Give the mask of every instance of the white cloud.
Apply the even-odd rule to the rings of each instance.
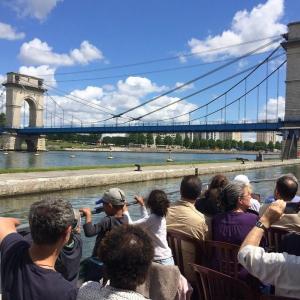
[[[279,35],[287,31],[286,26],[279,22],[284,13],[284,0],[269,0],[264,4],[260,4],[253,8],[250,12],[246,10],[238,11],[234,16],[232,22],[231,27],[220,34],[214,36],[210,35],[204,40],[201,40],[194,38],[187,42],[191,49],[191,52],[206,61],[212,61],[221,57],[238,56],[247,52],[248,51],[258,47],[258,44],[247,44],[236,47],[226,48],[211,52],[208,52],[213,49],[226,47],[234,44],[238,44],[257,39]],[[261,44],[267,44],[267,39],[261,42]],[[270,47],[268,48],[264,48],[261,52],[267,51]]]
[[[119,92],[125,95],[129,95],[133,96],[142,97],[148,94],[156,92],[161,92],[165,90],[166,88],[165,86],[159,87],[155,84],[154,84],[148,79],[144,77],[138,77],[130,76],[124,81],[122,80],[118,81],[117,86]]]
[[[23,39],[25,37],[25,33],[21,32],[17,32],[17,30],[10,25],[5,23],[0,22],[0,39],[13,40]]]
[[[47,16],[55,7],[58,3],[64,1],[62,0],[6,0],[5,3],[15,11],[16,11],[19,16],[24,17],[29,16],[37,19],[41,21],[43,21]]]
[[[177,92],[181,92],[192,89],[194,88],[194,84],[193,83],[188,85],[187,85],[183,87],[178,90],[177,91]],[[174,89],[175,88],[176,88],[184,84],[183,82],[176,82]]]
[[[29,67],[25,66],[21,66],[19,69],[19,73],[32,76],[38,77],[43,79],[49,83],[46,83],[53,87],[57,86],[56,82],[55,77],[54,77],[56,69],[51,67],[47,65],[40,65],[42,66],[35,67],[31,66]]]
[[[23,43],[20,49],[19,57],[23,63],[31,65],[41,65],[64,66],[69,66],[77,64],[87,64],[92,61],[96,60],[100,60],[104,58],[102,52],[97,48],[93,45],[86,41],[82,42],[79,49],[75,49],[71,50],[69,54],[63,54],[55,53],[52,48],[46,42],[42,42],[40,39],[36,38],[28,42]]]
[[[65,123],[71,125],[73,114],[73,125],[80,125],[80,119],[85,124],[89,124],[110,117],[109,113],[104,112],[118,113],[140,104],[151,97],[154,92],[159,93],[167,88],[164,86],[158,86],[147,78],[141,77],[128,77],[126,80],[117,82],[116,86],[110,86],[108,90],[105,85],[103,87],[89,86],[82,90],[76,89],[67,95],[70,99],[74,96],[87,100],[87,103],[95,107],[94,109],[87,105],[83,104],[84,100],[75,99],[75,102],[65,97],[53,96],[56,101],[65,108]],[[166,118],[171,118],[189,111],[197,107],[196,105],[183,101],[151,115],[143,120],[147,121],[156,120],[162,120]],[[137,117],[162,106],[175,101],[180,98],[164,96],[158,100],[150,103],[129,113],[128,116]],[[54,105],[50,99],[48,105],[48,109],[54,111]],[[176,122],[187,121],[188,115],[176,120]],[[50,119],[51,114],[48,114],[48,119],[47,124],[50,125]],[[120,118],[119,123],[126,121],[127,119]],[[115,123],[115,119],[108,121],[108,123]],[[100,105],[102,109],[97,109],[95,105]],[[57,117],[56,126],[60,121]],[[62,118],[62,112],[58,112]]]
[[[282,119],[284,118],[285,110],[285,98],[281,96],[279,96],[278,99],[278,110],[277,107],[277,99],[275,98],[270,98],[267,103],[267,114],[266,113],[266,105],[263,106],[262,110],[259,114],[259,119],[261,120],[265,120],[267,115],[267,117],[269,121],[270,120],[273,119],[274,120],[278,118],[278,117]],[[277,114],[278,112],[278,116]]]

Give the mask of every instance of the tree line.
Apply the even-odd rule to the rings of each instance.
[[[204,139],[200,139],[196,137],[192,140],[187,136],[183,139],[180,134],[176,134],[175,138],[169,135],[167,135],[164,137],[157,135],[155,139],[155,145],[177,146],[181,146],[190,149],[224,149],[228,150],[232,149],[245,150],[253,150],[257,151],[262,150],[268,150],[272,151],[275,149],[281,150],[281,143],[276,141],[275,145],[271,140],[267,145],[265,142],[257,142],[229,140],[221,141],[223,140]],[[112,144],[118,146],[128,146],[129,144],[140,145],[146,145],[150,146],[154,144],[154,136],[150,133],[146,134],[138,133],[132,133],[126,137],[116,136],[112,137],[108,136],[103,137],[102,143],[106,145]]]

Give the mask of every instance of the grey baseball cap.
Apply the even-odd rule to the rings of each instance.
[[[102,199],[99,200],[101,201],[97,201],[97,204],[105,203],[109,203],[113,205],[119,206],[124,205],[126,200],[124,191],[118,188],[110,188],[110,189],[104,192]]]

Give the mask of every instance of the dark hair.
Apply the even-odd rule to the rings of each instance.
[[[161,217],[165,217],[167,214],[168,209],[170,205],[170,201],[169,201],[165,192],[161,190],[152,190],[150,194],[147,201],[147,206],[150,208],[151,212],[152,213],[156,215]]]
[[[244,191],[247,186],[246,184],[239,181],[232,181],[226,185],[222,193],[221,197],[222,205],[224,208],[225,212],[231,211],[237,208],[239,198],[243,197]]]
[[[200,179],[195,175],[187,175],[189,176],[184,176],[181,182],[180,191],[182,197],[186,199],[190,199],[195,200],[200,196],[202,188],[202,184]]]
[[[101,242],[98,252],[99,259],[104,263],[106,275],[110,280],[113,287],[122,289],[135,290],[138,285],[142,284],[145,280],[154,255],[154,249],[150,238],[145,231],[144,231],[138,226],[126,225],[122,225],[113,228],[110,232],[107,233]]]
[[[221,195],[224,188],[229,182],[226,176],[222,174],[217,174],[212,178],[207,191],[205,193],[203,198],[198,199],[195,205],[198,210],[203,213],[203,214],[212,216],[223,211],[222,203],[221,199]]]
[[[298,190],[298,181],[296,177],[292,174],[287,174],[282,176],[277,180],[276,185],[276,190],[280,196],[281,198],[282,196],[283,200],[288,201],[292,200],[295,196]]]
[[[75,218],[72,206],[70,202],[60,199],[44,199],[44,200],[33,203],[30,208],[29,215],[29,222],[32,238],[35,243],[39,245],[52,245],[56,243],[59,239],[65,232],[67,228],[73,224]]]

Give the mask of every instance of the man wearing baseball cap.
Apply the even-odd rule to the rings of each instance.
[[[123,214],[123,208],[125,204],[126,200],[124,192],[118,188],[110,188],[104,192],[103,197],[96,204],[103,204],[103,209],[106,215],[97,223],[95,224],[92,223],[92,216],[90,208],[84,208],[80,209],[80,210],[86,218],[86,222],[83,226],[84,232],[86,237],[90,237],[97,236],[95,244],[92,255],[93,257],[98,256],[96,252],[98,248],[101,241],[107,232],[111,230],[113,227],[122,225],[123,224],[128,224],[128,217]]]

